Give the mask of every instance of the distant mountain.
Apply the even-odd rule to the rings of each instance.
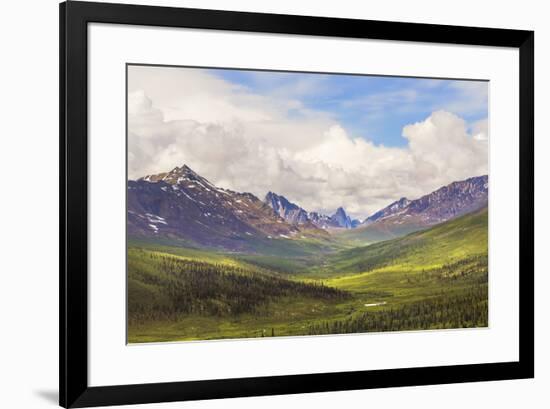
[[[360,225],[360,221],[351,219],[342,207],[339,207],[335,213],[331,216],[324,215],[317,212],[308,212],[304,209],[293,203],[283,196],[269,191],[265,198],[264,202],[273,209],[275,213],[284,219],[289,223],[296,225],[312,225],[316,227],[324,229],[339,228],[351,229]]]
[[[488,175],[474,177],[461,181],[454,182],[416,200],[410,200],[402,198],[377,212],[365,220],[362,225],[349,234],[348,238],[364,241],[380,241],[404,235],[414,231],[421,230],[477,210],[487,206],[488,200]]]
[[[329,216],[316,212],[309,212],[308,215],[309,220],[315,225],[325,230],[331,228],[339,227],[333,219]]]
[[[181,240],[200,246],[215,247],[237,251],[248,250],[271,240],[292,238],[298,234],[312,234],[301,229],[297,225],[288,223],[281,217],[273,212],[272,208],[250,193],[240,193],[217,187],[185,165],[168,172],[146,176],[136,181],[128,181],[128,233],[130,237]]]
[[[363,222],[366,224],[370,224],[379,220],[397,213],[404,209],[410,204],[410,200],[404,197],[392,203],[386,207],[378,211],[369,217]]]
[[[366,242],[385,240],[421,230],[479,209],[488,204],[488,176],[482,176],[452,183],[416,200],[402,198],[377,212],[361,223],[352,219],[341,206],[330,216],[314,212],[309,212],[280,195],[269,191],[263,202],[251,193],[241,193],[217,187],[185,165],[167,172],[146,176],[135,181],[128,181],[128,237],[178,240],[194,245],[218,248],[234,251],[248,251],[260,247],[272,247],[273,240],[284,239],[328,236],[327,230],[336,230],[351,240]]]
[[[353,227],[351,218],[346,214],[345,210],[341,207],[339,207],[336,211],[331,217],[332,220],[336,221],[337,225],[341,227],[349,229]]]
[[[287,200],[284,196],[278,195],[270,191],[266,196],[264,201],[274,210],[274,212],[291,224],[305,224],[309,222],[308,214],[305,210],[293,203]]]
[[[407,207],[406,214],[415,215],[422,215],[422,219],[429,224],[436,224],[477,210],[487,205],[488,201],[488,175],[474,177],[461,181],[454,182],[416,200],[411,201]]]

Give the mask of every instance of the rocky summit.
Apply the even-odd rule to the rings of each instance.
[[[293,203],[287,200],[284,196],[271,192],[269,192],[266,196],[264,200],[266,204],[272,208],[274,212],[291,224],[305,224],[309,222],[308,214],[305,210]]]
[[[331,216],[332,219],[336,221],[336,222],[339,227],[348,228],[352,228],[352,221],[350,217],[346,214],[345,210],[341,207],[339,207],[335,213],[335,214]]]

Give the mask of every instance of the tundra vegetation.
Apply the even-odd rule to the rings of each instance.
[[[488,326],[488,258],[487,207],[477,211],[398,238],[371,244],[360,244],[355,236],[352,241],[343,233],[324,238],[308,236],[277,239],[269,252],[231,252],[176,244],[166,240],[130,239],[128,245],[128,339],[129,343],[328,334],[483,327]]]

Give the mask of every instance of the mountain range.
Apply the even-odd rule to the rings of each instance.
[[[452,183],[412,201],[404,197],[371,215],[354,231],[350,233],[345,237],[362,241],[377,241],[389,239],[427,228],[432,226],[478,210],[488,205],[488,175],[483,175]]]
[[[333,215],[329,216],[321,214],[317,212],[309,212],[293,203],[283,196],[272,192],[269,192],[263,201],[270,206],[277,214],[291,224],[298,225],[312,224],[317,227],[322,229],[339,228],[351,229],[362,223],[358,220],[352,220],[347,214],[343,208],[339,207]]]
[[[185,165],[167,172],[146,176],[134,181],[128,181],[128,213],[127,224],[128,236],[132,238],[150,238],[182,241],[194,245],[237,251],[250,251],[259,245],[273,243],[273,240],[286,239],[329,238],[329,232],[355,240],[376,241],[394,237],[425,228],[476,210],[487,204],[488,190],[488,176],[473,177],[464,181],[454,182],[416,200],[400,199],[362,221],[351,219],[341,206],[331,216],[305,210],[281,195],[269,191],[263,201],[250,193],[241,193],[217,187]]]
[[[406,198],[402,198],[383,209],[377,212],[365,220],[365,225],[390,219],[395,222],[396,220],[403,221],[409,217],[418,217],[424,222],[428,224],[436,224],[479,209],[487,204],[488,198],[488,175],[470,178],[463,181],[454,182],[420,198],[415,200],[409,200]]]

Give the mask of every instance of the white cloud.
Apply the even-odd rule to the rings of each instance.
[[[130,67],[128,111],[129,135],[129,178],[135,178],[168,170],[185,163],[217,185],[235,190],[252,192],[261,198],[271,189],[309,210],[332,212],[339,206],[344,206],[351,214],[362,218],[401,197],[415,198],[452,181],[487,173],[487,123],[481,121],[473,126],[471,133],[463,119],[449,112],[438,111],[421,121],[404,127],[403,136],[409,141],[406,147],[384,147],[360,138],[352,138],[340,124],[328,113],[309,110],[293,99],[285,99],[283,95],[259,95],[198,70],[187,70],[171,68]]]
[[[472,127],[471,134],[472,132],[472,137],[477,140],[488,140],[489,134],[489,128],[488,119],[485,119],[477,121],[472,125]]]

